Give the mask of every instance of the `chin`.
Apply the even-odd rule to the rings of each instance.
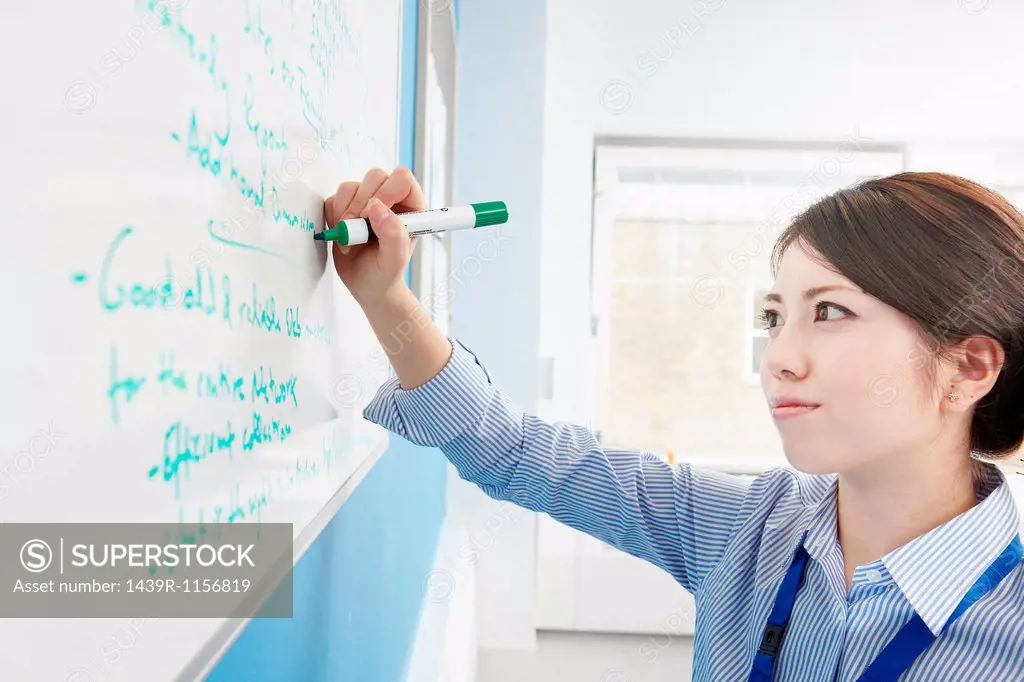
[[[841,468],[837,462],[827,454],[827,446],[823,448],[810,447],[791,444],[783,441],[783,448],[786,459],[793,468],[803,473],[811,475],[827,475],[835,473]]]

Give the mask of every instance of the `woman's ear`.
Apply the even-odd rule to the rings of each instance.
[[[955,371],[950,379],[950,388],[957,397],[955,404],[962,409],[979,401],[990,391],[996,382],[1005,362],[1005,352],[1000,343],[988,336],[974,335],[958,343],[954,350],[955,356]]]

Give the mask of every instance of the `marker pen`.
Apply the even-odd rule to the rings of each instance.
[[[506,223],[508,219],[508,212],[505,203],[501,201],[493,201],[459,206],[396,214],[404,223],[409,234],[413,236],[489,226]],[[336,227],[313,234],[314,240],[339,242],[343,246],[358,245],[378,240],[367,218],[352,218],[339,221]]]

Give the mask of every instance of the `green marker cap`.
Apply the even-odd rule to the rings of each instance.
[[[474,228],[506,223],[508,220],[508,211],[505,203],[501,201],[486,202],[470,204],[475,213],[475,223]]]

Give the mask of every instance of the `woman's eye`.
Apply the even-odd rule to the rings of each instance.
[[[852,315],[848,310],[839,305],[826,302],[822,302],[815,305],[815,322],[822,321],[835,321],[844,317]],[[760,323],[762,329],[770,330],[778,326],[781,322],[780,314],[776,311],[769,309],[762,309],[758,315]]]
[[[762,309],[758,316],[760,323],[762,329],[770,329],[775,326],[773,323],[778,315],[775,311],[767,309]]]
[[[827,311],[830,309],[837,312],[841,315],[846,315],[850,313],[843,307],[831,303],[823,302],[816,305],[816,312],[820,313],[823,311]],[[836,317],[833,315],[832,316],[820,321],[833,321]]]

